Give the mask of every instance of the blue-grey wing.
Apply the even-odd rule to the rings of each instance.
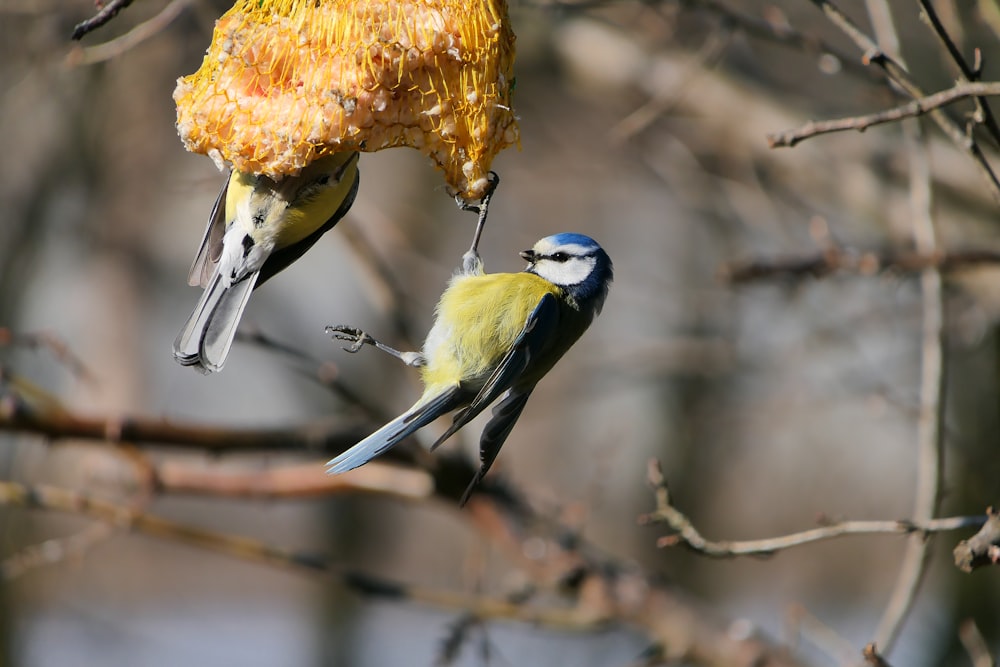
[[[559,304],[555,296],[549,293],[542,298],[527,318],[525,324],[507,353],[470,404],[455,414],[452,424],[434,444],[432,450],[476,417],[502,394],[513,387],[535,359],[539,358],[551,345],[557,333],[559,321]],[[530,387],[526,390],[530,393]]]
[[[228,174],[225,182],[214,204],[197,254],[189,272],[188,281],[189,285],[205,288],[209,285],[221,255],[223,238],[226,230],[225,205],[230,178]]]
[[[457,384],[444,390],[427,400],[421,402],[377,431],[327,463],[327,474],[337,474],[351,470],[360,466],[398,444],[418,430],[454,408],[461,401],[462,391]]]

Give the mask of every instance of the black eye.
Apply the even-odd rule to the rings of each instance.
[[[566,253],[562,252],[557,252],[550,256],[550,259],[557,262],[563,262],[568,261],[569,257]]]

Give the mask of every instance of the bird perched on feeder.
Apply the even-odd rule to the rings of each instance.
[[[221,370],[228,355],[239,322],[253,290],[300,257],[343,217],[353,204],[359,184],[358,152],[349,151],[324,156],[305,166],[299,174],[276,181],[265,175],[255,175],[233,170],[215,203],[199,250],[189,274],[189,284],[203,287],[204,291],[197,305],[174,342],[174,358],[183,365],[194,366],[206,373]]]
[[[355,353],[366,343],[388,352],[408,365],[420,368],[425,391],[410,409],[329,462],[327,472],[335,475],[358,467],[395,446],[411,434],[445,414],[457,410],[450,427],[431,445],[433,450],[500,398],[480,437],[480,468],[462,499],[463,504],[491,466],[525,406],[536,384],[579,338],[602,309],[613,275],[611,259],[596,241],[579,233],[561,233],[541,239],[530,249],[519,253],[529,263],[522,272],[486,274],[476,249],[481,226],[472,247],[465,255],[462,270],[453,277],[436,307],[436,318],[420,352],[399,352],[351,326],[327,327],[334,337],[354,343],[347,350]]]

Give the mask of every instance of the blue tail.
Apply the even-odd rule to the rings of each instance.
[[[398,444],[416,431],[446,413],[456,408],[460,404],[461,388],[455,385],[432,397],[426,401],[422,399],[410,409],[349,449],[328,462],[326,472],[331,475],[345,472],[359,467]]]

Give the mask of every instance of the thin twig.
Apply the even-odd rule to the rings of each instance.
[[[76,25],[71,36],[72,40],[78,40],[90,32],[104,25],[114,18],[121,10],[131,5],[133,0],[111,0],[92,17]]]
[[[973,536],[960,542],[953,551],[956,566],[967,573],[983,566],[995,566],[1000,560],[1000,513],[991,507],[987,511],[987,520],[980,530]]]
[[[280,354],[299,363],[294,369],[302,376],[333,392],[336,396],[347,404],[360,409],[367,416],[376,421],[388,421],[393,415],[387,413],[381,405],[367,399],[341,380],[339,366],[333,362],[321,362],[299,348],[274,338],[257,327],[247,326],[236,332],[236,341],[254,345],[268,352]]]
[[[969,97],[977,98],[989,95],[1000,95],[1000,82],[959,83],[948,89],[913,100],[905,104],[872,114],[822,121],[811,121],[798,128],[768,135],[766,137],[770,148],[791,147],[802,141],[819,135],[852,130],[862,132],[875,125],[899,121],[903,119],[927,114],[936,109]]]
[[[829,0],[809,0],[826,15],[829,20],[854,42],[864,53],[863,62],[876,64],[913,99],[920,99],[927,96],[913,80],[905,68],[883,52],[877,44],[854,24],[840,9]],[[994,200],[1000,203],[1000,181],[973,137],[967,136],[963,128],[940,109],[929,110],[929,115],[952,142],[970,155],[984,177]]]
[[[93,383],[96,376],[72,350],[66,342],[52,332],[40,331],[18,334],[6,327],[0,327],[0,347],[25,347],[31,349],[41,349],[49,351],[58,363],[66,367],[75,378]]]
[[[969,66],[958,47],[945,28],[930,0],[918,0],[923,11],[922,15],[929,24],[959,69],[962,79],[966,82],[974,82],[979,80],[981,72]],[[986,127],[995,144],[1000,146],[1000,129],[985,97],[978,95],[975,99],[977,109],[976,120]]]
[[[712,541],[704,538],[687,517],[671,503],[667,485],[658,461],[654,459],[649,462],[648,476],[656,497],[656,510],[639,518],[641,523],[665,523],[674,533],[657,539],[657,546],[664,547],[682,545],[702,555],[719,558],[729,558],[743,556],[769,556],[781,550],[849,535],[871,534],[926,535],[935,533],[982,526],[986,520],[985,516],[963,516],[928,520],[840,521],[812,529],[772,538],[742,541]]]
[[[67,55],[66,62],[72,66],[90,65],[112,59],[131,49],[164,30],[169,24],[177,18],[188,5],[192,4],[195,0],[171,0],[157,15],[133,28],[126,33],[104,43],[72,51]],[[81,24],[74,30],[73,39],[78,39],[98,26],[93,26],[76,36],[86,22]],[[121,0],[122,7],[130,5],[132,0]],[[117,2],[113,0],[105,7],[105,11]],[[110,15],[102,24],[111,19]],[[103,10],[98,16],[103,15]]]
[[[367,269],[364,275],[370,286],[376,292],[383,311],[389,318],[395,330],[395,335],[414,348],[418,342],[416,338],[406,306],[409,302],[406,291],[391,264],[383,260],[367,236],[360,229],[362,225],[344,225],[342,232],[343,240],[351,247],[352,258],[363,263]]]

